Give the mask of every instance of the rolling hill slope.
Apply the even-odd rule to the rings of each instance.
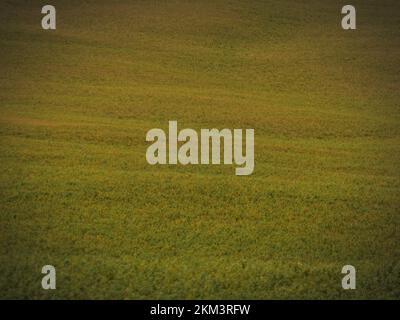
[[[0,214],[0,298],[180,299],[355,298],[399,298],[400,248],[400,182],[399,178],[400,132],[400,56],[399,1],[352,1],[357,10],[357,31],[343,31],[340,26],[341,1],[241,1],[237,0],[189,1],[52,1],[57,10],[57,31],[41,30],[41,1],[16,1],[0,3],[0,110]],[[145,160],[147,130],[158,127],[167,129],[169,120],[177,120],[179,128],[255,128],[255,171],[250,177],[234,176],[233,166],[150,166]],[[57,291],[43,291],[40,286],[42,265],[53,264],[57,270]],[[348,263],[357,267],[357,290],[341,290],[342,267]]]

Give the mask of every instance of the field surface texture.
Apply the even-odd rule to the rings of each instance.
[[[325,299],[400,299],[400,106],[400,1],[351,1],[357,10],[357,30],[342,30],[341,23],[343,1],[292,0],[268,1],[215,0],[193,1],[51,1],[57,10],[57,30],[43,30],[41,8],[48,2],[15,0],[0,2],[0,299]],[[176,120],[179,128],[255,129],[255,169],[251,176],[235,176],[235,165],[149,165],[146,160],[146,132],[153,128],[168,129],[168,120]],[[349,264],[357,268],[357,290],[342,290],[342,266]],[[43,265],[56,266],[57,290],[42,290]]]

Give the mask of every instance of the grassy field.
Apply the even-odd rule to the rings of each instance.
[[[296,0],[266,1],[217,0],[199,1],[51,1],[57,10],[57,31],[44,31],[41,27],[43,1],[15,0],[0,3],[0,244],[0,298],[181,299],[278,299],[319,299],[400,298],[400,4],[398,0],[352,1],[357,10],[357,31],[343,31],[340,26],[342,1]],[[169,120],[177,120],[179,128],[255,128],[255,170],[251,176],[234,176],[234,166],[150,166],[146,161],[146,131],[159,127],[167,129]],[[46,291],[41,288],[41,268],[48,263],[57,269],[57,289]],[[357,267],[357,290],[341,289],[342,266],[348,264]]]

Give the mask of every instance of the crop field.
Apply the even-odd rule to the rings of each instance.
[[[343,30],[340,26],[342,1],[297,0],[105,1],[51,1],[57,10],[57,30],[43,30],[41,25],[43,1],[10,0],[0,2],[0,299],[400,299],[400,4],[399,0],[350,1],[357,9],[357,30]],[[176,120],[179,128],[255,129],[254,172],[247,176],[235,176],[235,165],[150,165],[146,160],[146,133],[153,128],[167,129],[169,120]],[[357,271],[357,290],[342,290],[342,266],[353,265]],[[57,290],[42,290],[43,265],[53,265],[57,271]]]

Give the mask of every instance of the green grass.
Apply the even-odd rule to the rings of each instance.
[[[52,1],[57,10],[57,31],[44,31],[40,26],[42,1],[3,1],[0,5],[0,166],[0,298],[58,299],[62,298],[159,299],[229,299],[308,298],[319,299],[400,298],[400,107],[400,22],[398,1],[351,1],[357,8],[357,31],[343,31],[340,26],[342,1],[227,1]],[[251,177],[234,176],[234,166],[150,166],[146,161],[146,132],[155,127],[168,128],[168,120],[178,120],[178,128],[255,128],[255,169]],[[57,291],[41,290],[41,268],[48,263],[57,268]],[[346,263],[357,267],[357,290],[341,289],[342,268]]]

